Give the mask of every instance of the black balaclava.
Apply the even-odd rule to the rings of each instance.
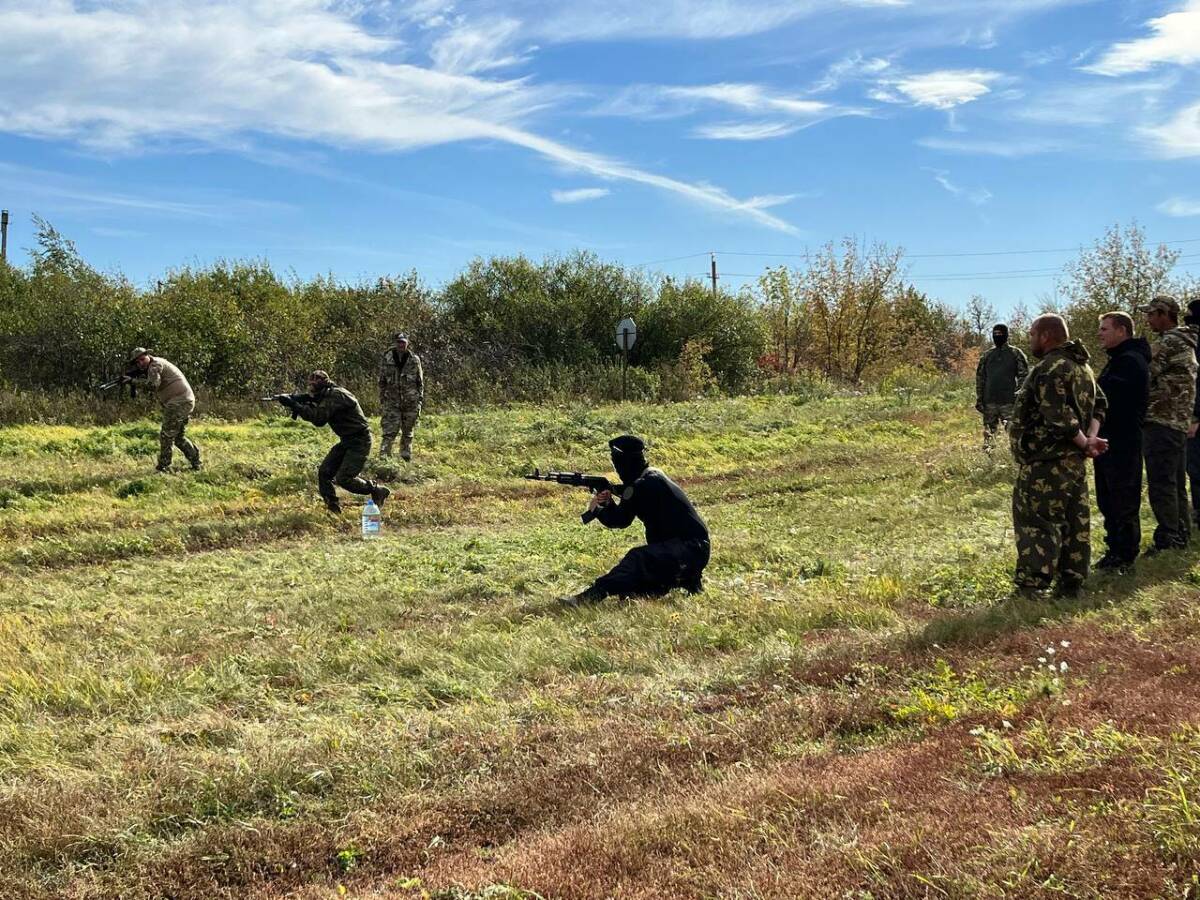
[[[632,484],[645,470],[648,466],[644,453],[645,445],[641,439],[632,435],[623,435],[609,441],[612,461],[615,470],[624,484]]]
[[[996,324],[993,329],[992,335],[995,346],[1000,347],[1008,343],[1009,332],[1007,326],[1003,324]]]
[[[1188,311],[1183,320],[1185,324],[1192,325],[1200,325],[1200,300],[1192,300],[1187,307]]]

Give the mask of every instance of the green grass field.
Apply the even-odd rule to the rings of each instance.
[[[355,507],[336,520],[320,510],[312,475],[331,435],[282,417],[232,423],[200,419],[193,430],[209,462],[203,473],[153,476],[154,422],[99,428],[25,426],[0,429],[0,885],[4,897],[814,897],[1196,897],[1200,891],[1200,572],[1193,552],[1142,563],[1135,578],[1094,578],[1084,599],[1057,607],[1009,599],[1011,462],[982,456],[967,394],[951,390],[909,401],[872,395],[809,402],[764,398],[567,410],[524,408],[425,417],[412,467],[377,466],[394,489],[380,542],[360,541]],[[703,594],[561,611],[553,598],[584,585],[643,535],[580,525],[586,493],[519,479],[532,465],[608,473],[604,439],[629,430],[651,438],[652,460],[684,483],[714,531],[714,553]]]

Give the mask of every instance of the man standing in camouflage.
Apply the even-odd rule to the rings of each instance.
[[[1090,526],[1086,459],[1097,457],[1107,449],[1107,441],[1097,436],[1107,404],[1088,363],[1088,351],[1077,341],[1071,341],[1064,319],[1049,313],[1035,319],[1030,328],[1030,349],[1037,361],[1018,393],[1009,431],[1013,456],[1018,466],[1013,495],[1013,516],[1017,555],[1014,583],[1021,593],[1038,596],[1056,581],[1059,596],[1076,596],[1088,574],[1090,559]]]
[[[995,346],[981,355],[976,372],[976,409],[983,415],[983,445],[985,450],[991,449],[996,431],[1002,423],[1011,420],[1016,393],[1028,374],[1028,361],[1020,349],[1011,347],[1008,342],[1009,332],[1005,324],[1001,323],[994,326],[992,337]]]
[[[160,449],[155,470],[162,473],[169,472],[173,454],[173,447],[178,447],[190,464],[192,471],[201,469],[200,449],[185,436],[185,430],[195,406],[195,397],[188,381],[178,367],[161,357],[152,356],[146,348],[138,347],[132,351],[129,362],[141,373],[132,377],[122,376],[122,381],[144,381],[145,386],[153,390],[162,408],[162,422],[160,432]]]
[[[1193,420],[1197,366],[1196,352],[1198,329],[1191,325],[1178,326],[1179,305],[1173,297],[1160,294],[1138,310],[1146,313],[1148,325],[1159,337],[1152,350],[1148,407],[1143,432],[1143,449],[1150,505],[1157,521],[1153,546],[1146,551],[1146,555],[1153,555],[1163,551],[1185,547],[1190,540],[1191,524],[1187,494],[1186,451],[1188,432]]]
[[[339,442],[331,448],[318,470],[318,488],[328,510],[335,513],[342,511],[335,489],[335,485],[355,494],[369,495],[381,508],[391,492],[387,487],[359,477],[370,453],[371,439],[369,425],[358,401],[349,391],[333,383],[326,372],[317,369],[308,376],[308,394],[276,395],[275,399],[297,416],[319,427],[328,424],[339,438]]]
[[[380,455],[384,457],[390,456],[395,439],[398,433],[401,438],[400,457],[407,462],[411,459],[412,440],[423,402],[423,372],[420,360],[409,348],[408,336],[402,332],[394,334],[394,345],[384,353],[379,374],[379,382],[383,439]]]

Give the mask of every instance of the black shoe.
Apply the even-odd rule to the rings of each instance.
[[[161,474],[170,474],[171,470],[169,466],[155,466],[155,472]]]
[[[336,514],[340,514],[342,511],[342,507],[339,500],[325,500],[325,507],[328,512]]]
[[[1028,601],[1043,602],[1049,597],[1049,588],[1045,587],[1025,586],[1018,586],[1014,588],[1014,596]]]
[[[1178,549],[1173,546],[1164,546],[1152,545],[1144,550],[1141,555],[1144,557],[1151,558],[1173,549]]]
[[[1053,595],[1056,599],[1069,600],[1076,600],[1081,596],[1083,588],[1082,582],[1073,581],[1067,582],[1060,582],[1054,590]]]
[[[697,578],[683,582],[680,586],[689,594],[698,594],[703,592],[703,587],[702,578],[698,577]]]
[[[1106,553],[1101,559],[1096,562],[1094,568],[1098,570],[1117,569],[1123,567],[1123,562],[1111,553]]]
[[[381,510],[385,502],[392,492],[387,486],[376,484],[372,487],[371,494],[371,498]]]
[[[606,595],[604,592],[598,590],[594,587],[589,587],[583,591],[573,595],[563,597],[559,599],[560,604],[566,607],[573,608],[596,604],[605,599]]]

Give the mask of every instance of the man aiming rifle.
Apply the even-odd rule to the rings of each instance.
[[[644,522],[647,545],[632,548],[614,568],[582,592],[562,599],[562,603],[571,606],[596,603],[609,596],[658,596],[678,586],[694,594],[702,590],[702,573],[710,558],[709,532],[706,525],[683,490],[660,470],[649,467],[644,455],[645,443],[634,435],[624,435],[609,441],[612,462],[621,482],[618,499],[614,499],[614,488],[601,476],[586,476],[579,473],[551,473],[538,479],[587,487],[594,492],[583,520],[597,519],[607,528],[626,528],[637,518]]]
[[[318,427],[328,424],[340,440],[332,447],[318,469],[318,490],[328,510],[339,514],[342,509],[336,493],[335,484],[354,494],[369,495],[381,508],[391,492],[387,487],[359,477],[371,450],[371,435],[368,423],[358,401],[348,390],[333,383],[326,372],[317,370],[308,375],[308,395],[279,394],[267,399],[278,402],[290,411],[293,418],[302,418]]]

